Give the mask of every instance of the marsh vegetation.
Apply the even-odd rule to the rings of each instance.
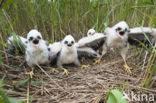
[[[86,60],[85,64],[91,64],[91,68],[87,70],[81,70],[80,68],[69,66],[70,75],[68,76],[63,75],[60,73],[51,73],[49,66],[44,67],[45,73],[38,68],[36,68],[34,78],[30,80],[29,76],[24,73],[30,69],[25,62],[24,56],[18,55],[19,54],[13,55],[7,54],[5,48],[7,45],[5,44],[8,37],[14,34],[19,35],[25,37],[30,30],[34,28],[38,30],[42,33],[44,39],[49,41],[49,43],[62,40],[64,36],[68,34],[72,34],[76,40],[80,39],[82,37],[87,35],[88,29],[93,28],[98,32],[104,32],[105,28],[113,25],[120,21],[126,21],[130,28],[140,26],[156,27],[156,0],[5,0],[2,4],[0,10],[0,70],[1,68],[0,77],[5,80],[0,81],[0,100],[3,103],[20,103],[15,100],[11,97],[11,101],[16,101],[14,102],[9,102],[10,98],[8,100],[6,96],[13,97],[24,102],[29,98],[30,102],[35,103],[54,103],[52,102],[61,103],[76,103],[80,102],[82,103],[87,102],[100,103],[105,101],[106,103],[108,93],[110,89],[118,89],[121,91],[126,91],[127,95],[132,91],[142,93],[150,93],[156,95],[156,84],[155,80],[156,68],[156,60],[155,62],[156,51],[154,47],[147,48],[143,43],[143,48],[138,49],[138,48],[132,46],[129,52],[128,57],[128,63],[132,68],[132,75],[127,75],[122,66],[123,62],[121,58],[118,54],[114,53],[108,53],[103,59],[102,63],[99,65],[92,65],[93,60]]]

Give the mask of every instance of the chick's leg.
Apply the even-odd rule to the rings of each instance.
[[[68,75],[69,73],[69,71],[65,68],[63,68],[62,63],[60,60],[57,62],[57,66],[63,70],[63,74],[62,72],[63,75]]]
[[[62,74],[64,75],[68,75],[69,73],[69,71],[65,68],[62,67],[61,70],[62,68],[63,72]]]
[[[84,62],[85,61],[85,57],[82,57],[81,60],[81,62]]]
[[[128,51],[129,46],[127,45],[126,47],[122,48],[121,53],[121,55],[123,59],[125,64],[124,63],[124,68],[127,73],[131,74],[131,68],[128,66],[125,58],[126,58],[126,55]]]
[[[107,51],[107,47],[106,44],[103,44],[103,45],[102,49],[103,47],[102,55],[98,58],[94,59],[94,66],[96,64],[100,64],[101,61],[103,56],[105,55]]]
[[[124,63],[124,68],[127,73],[130,74],[131,74],[131,68],[128,66],[126,61],[124,57],[123,59],[125,64]]]
[[[30,78],[33,78],[34,73],[34,69],[35,68],[31,67],[32,70],[30,72],[26,72],[26,74],[30,76]]]
[[[87,65],[83,65],[82,64],[81,69],[90,69],[90,65],[89,64]]]
[[[103,55],[102,55],[98,58],[94,59],[94,65],[99,64],[100,64],[100,63],[102,59]]]
[[[81,65],[81,69],[89,69],[90,67],[90,65]],[[75,63],[77,66],[80,66],[80,64],[79,60],[76,60]],[[82,62],[85,62],[83,61],[82,60],[83,59],[84,60],[86,58],[82,57],[81,61]]]
[[[88,65],[83,65],[82,64],[81,69],[85,69],[88,68],[89,70],[90,66]],[[74,63],[75,65],[80,66],[81,65],[78,59],[76,59]]]
[[[57,68],[51,68],[51,70],[49,71],[53,72],[57,72],[58,74],[59,70],[58,72]]]

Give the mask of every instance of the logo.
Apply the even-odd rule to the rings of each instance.
[[[136,93],[132,92],[134,91],[130,92],[129,96],[126,92],[125,94],[125,90],[123,93],[124,96],[121,98],[127,99],[129,101],[138,102],[136,101],[140,102],[144,102],[142,101],[147,102],[154,102],[155,98],[154,100],[154,94],[148,94],[137,92],[139,93]]]

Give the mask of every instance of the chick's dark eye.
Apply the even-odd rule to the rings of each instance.
[[[65,41],[64,44],[67,44],[68,42],[69,41]]]
[[[72,45],[74,42],[75,41],[71,41]]]
[[[41,39],[41,37],[39,36],[37,36],[37,39]]]
[[[91,31],[89,34],[91,35]]]
[[[127,32],[129,32],[131,31],[127,28],[125,28],[126,33]]]
[[[48,47],[48,51],[51,51],[50,47],[49,49]]]
[[[33,39],[33,37],[31,37],[30,36],[29,41],[32,41]]]
[[[116,30],[116,31],[120,31],[121,29],[119,26]]]

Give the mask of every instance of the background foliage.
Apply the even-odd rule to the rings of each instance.
[[[8,37],[14,33],[26,37],[26,34],[32,29],[38,29],[42,34],[45,39],[51,42],[62,40],[64,36],[68,34],[72,34],[77,41],[81,37],[86,35],[88,29],[93,28],[98,32],[104,32],[105,28],[109,26],[112,26],[118,22],[123,20],[127,22],[131,28],[137,26],[145,26],[156,27],[156,0],[5,0],[7,1],[2,0],[0,11],[0,40],[1,50],[5,52],[5,43]],[[156,55],[154,50],[149,59],[147,72],[145,77],[142,83],[142,86],[149,87],[151,79],[155,74],[156,70],[155,68],[156,66],[154,61]],[[2,55],[0,50],[0,62],[2,65]],[[7,98],[5,94],[1,88],[1,93]]]

